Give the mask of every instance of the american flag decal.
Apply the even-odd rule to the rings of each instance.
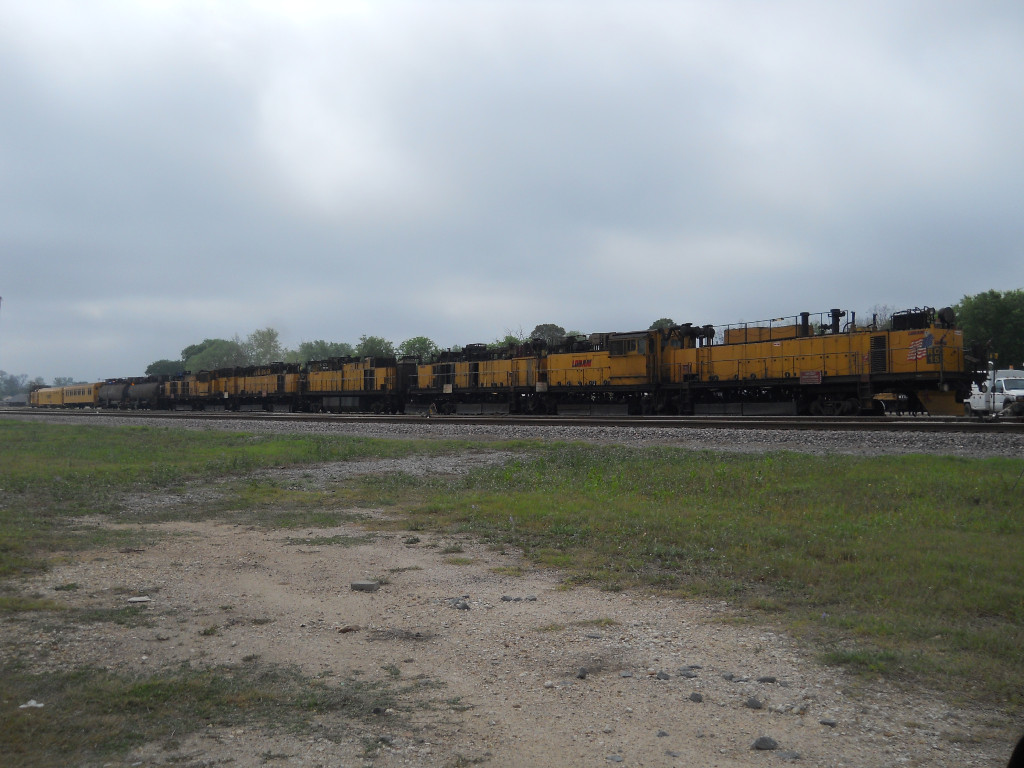
[[[911,343],[908,352],[907,360],[910,361],[920,360],[926,357],[928,350],[933,346],[933,339],[932,334],[928,333],[922,337],[914,340]]]

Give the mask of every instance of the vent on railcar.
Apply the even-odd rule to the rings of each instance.
[[[905,310],[893,313],[891,320],[891,327],[893,331],[901,331],[923,329],[927,328],[934,324],[935,316],[935,309],[928,307]]]
[[[888,349],[887,348],[887,334],[880,334],[878,335],[872,335],[870,341],[870,372],[874,374],[887,372]]]

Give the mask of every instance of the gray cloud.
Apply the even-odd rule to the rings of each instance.
[[[130,375],[204,337],[240,335],[273,324],[289,347],[316,337],[352,342],[365,332],[397,341],[424,334],[443,346],[485,341],[547,321],[586,331],[641,328],[660,316],[701,323],[756,319],[841,306],[863,313],[875,305],[944,305],[981,290],[1021,288],[1022,225],[1015,209],[1022,196],[1024,106],[1017,81],[1024,64],[1022,13],[1014,3],[901,3],[429,3],[183,3],[164,6],[0,1],[0,250],[0,369],[48,377]]]

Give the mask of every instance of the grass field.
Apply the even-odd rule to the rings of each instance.
[[[242,520],[269,527],[328,525],[348,518],[360,506],[384,506],[403,516],[405,527],[480,535],[495,547],[520,546],[532,562],[565,569],[567,588],[586,582],[611,591],[637,588],[729,600],[743,621],[771,623],[806,639],[827,661],[870,675],[883,675],[935,687],[953,699],[1019,712],[1024,698],[1024,518],[1014,485],[1023,467],[1019,460],[916,456],[875,458],[819,457],[790,453],[747,455],[654,448],[528,443],[479,445],[436,441],[389,441],[339,437],[211,433],[145,428],[73,427],[2,421],[0,427],[0,615],[55,609],[60,597],[28,598],[17,588],[18,576],[47,568],[53,554],[109,544],[109,538],[151,536],[145,529],[116,534],[81,520],[101,516],[118,519],[126,496],[219,486],[200,509],[162,508],[148,520],[188,517]],[[422,453],[441,454],[498,448],[515,452],[515,461],[465,475],[427,478],[398,474],[363,476],[329,488],[284,485],[259,469]],[[214,670],[206,677],[184,672],[148,681],[147,697],[177,686],[205,690],[215,711],[222,696]],[[155,706],[136,694],[145,681],[112,681],[109,676],[80,672],[95,690],[129,690],[140,711],[119,713],[124,723]],[[0,688],[30,690],[34,682],[16,664],[0,668]],[[280,671],[259,670],[236,681],[255,690]],[[4,722],[2,730],[17,735],[17,723]],[[99,716],[83,704],[83,718]]]

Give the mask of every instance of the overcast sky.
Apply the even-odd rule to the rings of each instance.
[[[0,368],[10,373],[89,380],[142,374],[147,365],[206,338],[231,338],[274,326],[286,347],[317,339],[355,343],[363,333],[399,342],[422,334],[443,347],[486,342],[548,322],[584,332],[642,329],[661,317],[698,324],[756,320],[838,307],[864,313],[875,307],[945,306],[983,290],[1024,288],[1024,6],[1010,2],[766,2],[517,1],[409,2],[107,2],[0,0]]]

